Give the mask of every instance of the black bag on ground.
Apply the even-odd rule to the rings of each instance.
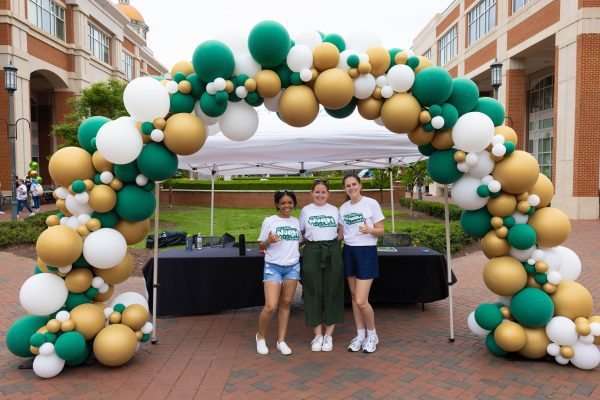
[[[185,245],[186,241],[187,233],[183,231],[162,231],[158,236],[158,247],[161,248],[165,247],[181,245]],[[146,248],[152,248],[154,245],[154,234],[147,236],[146,244]]]

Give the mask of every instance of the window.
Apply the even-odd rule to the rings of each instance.
[[[457,36],[457,25],[454,25],[445,35],[441,37],[438,43],[439,51],[438,65],[444,65],[450,60],[457,55],[457,47],[458,43]]]
[[[428,59],[431,60],[432,56],[431,55],[431,48],[430,48],[423,54],[423,58],[424,57]]]
[[[65,9],[60,6],[52,0],[28,0],[28,18],[31,23],[54,36],[62,40],[65,40]]]
[[[483,0],[473,8],[468,14],[468,36],[469,40],[468,43],[471,44],[491,30],[496,24],[496,0]]]
[[[110,63],[110,57],[109,53],[110,45],[110,38],[105,34],[92,25],[88,25],[88,45],[91,52],[93,56],[97,58],[106,63]]]
[[[552,179],[552,137],[543,137],[540,138],[529,140],[529,152],[535,157],[538,162],[540,168],[540,172],[547,176],[548,178]]]
[[[549,75],[539,81],[530,91],[530,113],[533,113],[546,110],[553,108],[553,98],[554,92],[553,75]]]
[[[512,11],[513,13],[520,9],[524,6],[532,1],[533,0],[512,0]]]
[[[133,79],[134,75],[133,57],[129,54],[125,52],[122,52],[121,63],[121,67],[124,72],[125,76],[129,79]]]

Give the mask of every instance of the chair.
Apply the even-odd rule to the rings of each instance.
[[[384,234],[381,241],[382,246],[395,247],[412,246],[412,238],[409,234],[399,233],[394,233],[392,234]]]

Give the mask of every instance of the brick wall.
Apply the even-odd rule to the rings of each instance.
[[[477,1],[478,0],[464,0],[464,10],[467,11],[471,5]]]
[[[0,176],[1,190],[5,192],[10,192],[11,188],[10,167],[10,143],[7,130],[8,128],[4,121],[0,120]],[[0,90],[0,117],[7,121],[9,120],[9,99],[8,94],[3,87]],[[0,82],[4,83],[4,76],[5,72],[0,68]]]
[[[132,54],[135,54],[135,46],[133,42],[126,38],[124,38],[123,47]]]
[[[507,92],[506,99],[506,115],[512,119],[513,123],[513,128],[516,132],[518,136],[518,140],[517,149],[526,150],[527,146],[527,122],[526,118],[527,108],[527,88],[526,71],[523,69],[513,69],[507,71],[506,78],[506,88]]]
[[[45,61],[53,65],[66,71],[74,72],[74,56],[65,53],[45,43],[30,35],[27,36],[28,53],[37,58]]]
[[[579,0],[578,3],[578,8],[591,7],[600,7],[600,0]]]
[[[74,43],[74,27],[73,10],[73,6],[71,5],[67,5],[66,12],[65,11],[66,39],[67,43],[73,44]]]
[[[151,75],[158,76],[162,76],[162,74],[158,71],[153,68],[150,64],[146,63],[147,69],[148,74]]]
[[[467,74],[483,64],[492,62],[496,56],[497,48],[497,42],[493,41],[476,52],[465,60],[465,74]]]
[[[436,37],[438,37],[443,33],[450,27],[451,27],[458,18],[460,13],[460,4],[457,4],[447,15],[442,21],[441,23],[437,25],[436,30]]]
[[[558,22],[560,18],[560,0],[555,0],[536,12],[528,18],[508,31],[507,40],[508,49],[511,49],[517,45],[545,29]]]
[[[9,10],[11,9],[10,4],[10,0],[0,0],[0,10]]]
[[[576,99],[575,128],[573,185],[573,197],[598,197],[600,138],[598,132],[598,126],[600,111],[600,94],[597,83],[600,82],[600,70],[597,66],[600,62],[600,34],[585,34],[577,36],[576,83]]]
[[[11,25],[5,23],[1,23],[0,26],[0,45],[12,45],[12,38]]]
[[[448,70],[448,71],[452,77],[452,78],[456,78],[458,73],[458,68],[459,67],[455,66]]]

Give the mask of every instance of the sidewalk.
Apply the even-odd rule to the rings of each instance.
[[[454,287],[455,343],[448,342],[448,300],[430,303],[422,313],[419,305],[375,306],[377,327],[381,342],[374,354],[349,353],[344,348],[355,333],[350,309],[346,309],[346,322],[337,329],[334,338],[334,352],[313,354],[308,346],[313,334],[304,326],[301,302],[295,302],[290,321],[288,342],[294,351],[292,356],[282,356],[275,350],[276,324],[272,325],[266,340],[271,354],[262,357],[256,354],[254,340],[259,309],[245,309],[208,315],[158,320],[158,345],[144,344],[134,359],[124,367],[110,368],[98,364],[64,370],[58,377],[46,380],[36,377],[32,370],[17,370],[22,360],[9,353],[4,344],[5,332],[13,321],[26,314],[19,304],[19,287],[33,270],[33,261],[0,251],[0,337],[0,398],[13,399],[181,399],[438,399],[531,399],[560,398],[579,399],[600,398],[600,370],[584,371],[552,362],[512,361],[494,356],[488,352],[482,340],[470,333],[466,325],[467,315],[481,302],[493,301],[497,298],[484,286],[482,272],[486,258],[479,252],[452,261],[459,282]],[[580,281],[598,301],[600,297],[600,261],[597,256],[600,251],[600,221],[573,221],[573,232],[565,245],[578,253],[584,265]],[[143,294],[143,279],[135,278],[118,287],[119,291],[135,290]]]

